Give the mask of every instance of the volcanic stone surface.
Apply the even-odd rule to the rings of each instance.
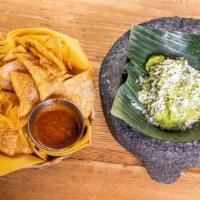
[[[130,31],[128,31],[121,37],[116,42],[106,56],[102,64],[100,72],[100,93],[104,115],[110,130],[115,139],[125,148],[130,152],[142,160],[143,160],[149,175],[156,181],[164,183],[170,183],[175,182],[182,172],[189,167],[200,166],[200,141],[186,142],[176,142],[164,141],[147,136],[143,134],[123,121],[111,115],[110,111],[114,100],[115,95],[119,87],[122,83],[122,73],[124,66],[127,61],[126,52]],[[177,17],[172,17],[170,18],[162,18],[153,20],[142,24],[148,26],[156,28],[161,28],[170,31],[178,31],[196,33],[200,33],[200,20],[194,19],[189,19]]]

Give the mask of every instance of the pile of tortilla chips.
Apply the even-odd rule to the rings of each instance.
[[[92,68],[78,41],[64,34],[43,28],[29,28],[25,29],[18,29],[8,33],[7,38],[0,38],[0,155],[15,156],[21,154],[31,154],[35,153],[36,149],[28,137],[27,132],[27,120],[30,113],[34,106],[43,101],[50,98],[62,98],[70,101],[76,105],[82,111],[84,118],[90,121],[94,107],[95,94]]]

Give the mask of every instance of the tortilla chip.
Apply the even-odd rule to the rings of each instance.
[[[18,43],[18,40],[24,41],[29,40],[29,39],[34,40],[42,44],[46,42],[50,37],[49,35],[39,35],[30,34],[22,36],[21,35],[20,39],[16,39],[16,43]]]
[[[13,106],[18,105],[19,104],[19,100],[17,96],[14,92],[4,91],[0,91],[0,102],[5,101],[3,100],[7,100],[11,102]]]
[[[63,89],[58,90],[56,93],[56,95],[60,96],[59,95],[75,104],[81,111],[85,119],[88,118],[92,111],[94,107],[95,95],[95,87],[93,79],[93,71],[92,73],[89,69],[88,71],[83,72],[65,81],[64,84]]]
[[[8,155],[13,155],[15,154],[15,150],[17,147],[18,134],[16,129],[13,125],[10,120],[2,115],[0,115],[0,151]]]
[[[8,112],[4,115],[11,120],[13,124],[17,127],[19,126],[19,114],[20,108],[18,104],[17,106],[15,106],[9,109]]]
[[[27,139],[25,133],[23,133],[21,128],[19,126],[19,110],[20,110],[19,106],[14,104],[15,102],[14,100],[13,102],[12,107],[8,109],[7,113],[4,114],[6,115],[0,115],[0,123],[2,123],[2,128],[0,124],[0,151],[1,151],[8,155],[12,155],[20,153],[32,153],[33,151],[30,144],[29,144]],[[4,92],[8,94],[3,94],[6,95],[7,99],[13,100],[14,99],[11,94],[8,93],[8,92]],[[7,136],[2,133],[3,132],[3,129],[5,129],[5,133],[9,135]],[[12,143],[13,141],[13,146],[11,145]]]
[[[13,89],[11,82],[10,83],[9,73],[13,71],[22,72],[27,72],[26,68],[19,62],[19,60],[15,59],[17,60],[10,61],[12,62],[7,63],[0,67],[0,89],[14,90]]]
[[[25,127],[28,123],[28,116],[23,116],[25,117],[21,117],[19,120],[19,128],[21,129]]]
[[[38,64],[34,58],[32,59],[31,59],[27,57],[19,57],[20,61],[22,62],[29,72],[34,80],[36,86],[39,92],[40,96],[40,100],[42,101],[44,100],[56,91],[60,86],[62,82],[62,78],[57,76],[56,74],[53,74],[43,67]]]
[[[49,161],[49,156],[43,151],[38,148],[31,142],[31,145],[33,146],[31,146],[33,150],[33,151],[37,156],[43,160],[47,161],[48,159]]]
[[[2,115],[0,115],[0,151],[10,156],[12,156],[19,153],[32,153],[32,150],[27,140],[23,134],[19,134],[18,130],[17,129],[10,119]]]
[[[4,102],[0,102],[0,114],[4,114],[3,115],[7,114],[10,109],[11,109],[12,105],[13,104],[9,101],[2,101]]]
[[[19,141],[16,151],[16,153],[22,153],[29,154],[33,153],[33,149],[28,137],[27,128],[26,126],[25,128],[24,128],[20,130],[19,131]]]
[[[19,105],[19,101],[18,98],[15,93],[2,91],[0,93],[0,114],[4,115],[8,115],[7,114],[11,108],[17,105]]]
[[[51,36],[43,45],[45,46],[47,50],[52,52],[59,60],[63,61],[63,57],[62,50],[63,47],[62,38],[61,38],[57,36],[55,37],[56,36]]]
[[[57,58],[52,52],[47,50],[44,46],[35,40],[29,39],[23,40],[23,38],[19,38],[18,41],[20,44],[26,48],[32,47],[33,48],[39,53],[43,56],[47,58],[57,66],[62,72],[66,72],[66,68],[64,63]]]
[[[14,89],[20,101],[20,115],[21,117],[27,115],[29,112],[31,110],[38,100],[38,93],[33,80],[29,74],[22,73],[18,72],[11,72],[10,74],[10,78]]]
[[[0,63],[1,65],[5,63],[10,62],[16,59],[15,53],[26,53],[27,52],[24,48],[24,47],[20,45],[10,50],[7,54],[1,61]]]
[[[33,55],[35,57],[39,60],[39,65],[40,65],[46,69],[51,73],[59,75],[59,74],[63,74],[62,73],[59,69],[55,64],[45,57],[43,56],[34,49],[35,48],[30,47],[28,48],[29,50]]]

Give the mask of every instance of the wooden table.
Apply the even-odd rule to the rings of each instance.
[[[200,168],[187,170],[176,183],[169,185],[158,184],[149,178],[144,167],[142,162],[118,145],[112,137],[108,129],[102,113],[98,89],[98,73],[103,58],[109,49],[119,36],[129,29],[130,25],[139,23],[144,21],[163,16],[174,16],[174,15],[197,18],[200,18],[200,0],[125,0],[121,1],[115,0],[61,0],[57,1],[51,0],[0,0],[0,31],[4,34],[13,29],[24,27],[39,26],[48,27],[66,33],[79,40],[84,50],[93,64],[96,74],[97,95],[96,110],[96,119],[93,125],[92,145],[74,154],[71,158],[53,166],[39,170],[28,169],[19,171],[0,178],[0,200],[34,200],[38,199],[43,200],[74,200],[78,199],[85,200],[94,200],[98,199],[107,200],[173,200],[195,200],[200,199]]]

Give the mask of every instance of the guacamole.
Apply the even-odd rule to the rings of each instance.
[[[162,55],[150,57],[146,64],[146,68],[148,72],[148,76],[139,78],[139,83],[141,87],[141,91],[139,93],[139,101],[145,106],[147,111],[146,115],[150,123],[151,123],[163,129],[172,130],[184,130],[192,126],[192,124],[200,119],[200,72],[189,65],[187,61],[182,58],[176,59],[166,58]]]

